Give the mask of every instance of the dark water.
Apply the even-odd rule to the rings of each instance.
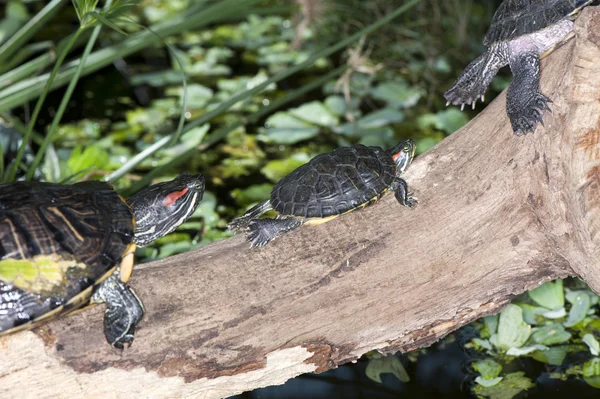
[[[383,374],[381,384],[375,382],[366,377],[365,371],[368,361],[362,359],[355,364],[350,364],[319,374],[306,374],[290,380],[282,385],[263,388],[231,397],[233,399],[277,399],[281,398],[298,399],[340,398],[353,399],[379,398],[386,399],[397,398],[410,399],[433,398],[455,399],[476,397],[469,391],[477,374],[469,371],[468,364],[473,360],[458,341],[442,347],[437,344],[427,353],[419,357],[417,362],[413,363],[402,360],[410,377],[410,382],[402,383],[391,374]],[[536,387],[520,394],[516,398],[546,399],[583,398],[600,398],[600,390],[588,386],[585,382],[574,379],[563,381],[549,378],[544,364],[523,357],[514,365],[517,369],[522,370],[536,383]]]

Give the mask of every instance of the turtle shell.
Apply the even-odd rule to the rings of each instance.
[[[489,45],[496,42],[505,41],[541,30],[556,23],[579,10],[583,7],[595,0],[504,0],[495,13],[489,30],[486,35],[484,41],[484,45]]]
[[[131,249],[135,228],[133,213],[125,201],[107,184],[99,182],[86,182],[73,185],[65,185],[31,182],[0,184],[0,335],[30,326],[31,322],[35,322],[59,315],[81,306],[89,300],[94,285],[106,279]]]
[[[344,213],[366,204],[384,194],[395,179],[396,165],[390,154],[381,148],[357,145],[339,148],[332,152],[318,155],[309,162],[301,166],[278,182],[271,192],[270,201],[274,210],[282,214],[305,218],[326,217]]]

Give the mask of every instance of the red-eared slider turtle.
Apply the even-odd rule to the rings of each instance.
[[[135,327],[144,314],[143,305],[131,288],[125,284],[131,275],[136,245],[143,246],[171,232],[195,211],[203,195],[204,179],[201,175],[182,174],[172,181],[155,184],[135,194],[127,202],[114,191],[110,185],[100,182],[86,182],[68,185],[34,182],[21,182],[0,184],[0,336],[32,327],[57,316],[69,313],[91,302],[105,302],[107,307],[104,319],[105,336],[110,344],[118,348],[132,342]]]
[[[544,110],[550,110],[548,103],[552,101],[539,91],[540,71],[540,56],[550,51],[573,30],[573,17],[579,10],[597,0],[504,0],[494,14],[491,26],[484,39],[484,43],[488,48],[487,52],[480,56],[468,65],[451,88],[444,95],[449,104],[461,105],[461,110],[467,104],[472,104],[474,109],[477,99],[484,100],[484,94],[493,77],[501,67],[509,64],[513,75],[513,80],[508,89],[506,108],[514,133],[519,136],[534,130],[539,121],[543,124],[542,115]]]
[[[228,224],[231,230],[248,230],[248,238],[252,247],[265,245],[278,236],[303,224],[319,224],[345,213],[369,205],[386,194],[393,191],[397,200],[403,205],[410,208],[416,204],[416,200],[408,191],[406,182],[400,177],[414,157],[415,145],[412,140],[403,140],[395,147],[389,150],[361,145],[339,148],[329,153],[320,154],[282,179],[274,186],[269,199],[258,204]],[[277,212],[277,219],[256,219],[262,214],[272,209]]]

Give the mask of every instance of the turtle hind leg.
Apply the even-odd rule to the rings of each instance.
[[[395,192],[395,197],[399,203],[409,208],[415,207],[418,201],[416,197],[413,197],[412,193],[408,191],[407,183],[402,178],[397,178],[391,188]]]
[[[271,205],[269,200],[265,200],[254,206],[241,216],[233,219],[228,225],[229,230],[234,231],[244,230],[247,229],[251,221],[257,218],[264,213],[272,209]]]
[[[551,111],[548,103],[552,101],[542,94],[539,89],[540,75],[540,60],[537,52],[526,52],[517,55],[511,58],[510,66],[513,74],[513,79],[508,89],[506,106],[507,112],[514,134],[518,136],[534,131],[538,123],[543,123],[542,118],[544,110]]]
[[[461,105],[461,109],[466,104],[471,104],[475,107],[475,103],[480,97],[483,102],[485,92],[492,79],[497,73],[499,69],[509,63],[506,43],[499,43],[490,47],[487,52],[481,55],[469,64],[464,70],[455,82],[444,94],[448,104]]]
[[[133,342],[136,325],[140,322],[144,314],[144,308],[142,303],[133,290],[121,281],[118,271],[102,283],[97,289],[92,297],[92,301],[97,302],[104,302],[107,307],[104,317],[104,332],[107,340],[114,348],[123,349],[125,345],[129,345]]]
[[[296,228],[302,224],[304,220],[290,217],[283,217],[285,218],[271,219],[269,218],[252,220],[248,227],[249,230],[246,238],[251,242],[251,247],[261,247],[282,234]]]

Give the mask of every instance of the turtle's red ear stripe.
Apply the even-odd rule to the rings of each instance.
[[[182,190],[173,192],[167,195],[163,201],[163,205],[166,206],[170,206],[174,205],[177,200],[187,193],[188,189],[189,188],[185,188]]]
[[[401,156],[402,152],[398,152],[398,153],[392,155],[393,160],[396,161],[397,161],[397,159]]]

